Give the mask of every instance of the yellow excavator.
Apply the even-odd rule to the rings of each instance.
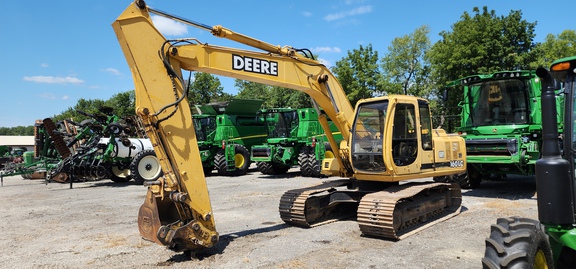
[[[135,85],[136,109],[163,169],[164,176],[155,181],[145,182],[148,187],[147,195],[138,215],[138,227],[143,238],[167,246],[176,251],[197,251],[214,246],[219,240],[195,135],[193,121],[186,98],[188,89],[182,76],[182,70],[208,73],[293,89],[307,93],[312,99],[336,157],[322,160],[322,173],[347,178],[327,181],[321,185],[287,191],[280,199],[279,209],[282,220],[291,225],[309,227],[341,219],[356,216],[363,235],[397,240],[460,212],[461,194],[459,185],[414,179],[451,177],[465,172],[466,156],[464,140],[441,129],[433,129],[428,100],[411,96],[393,95],[362,100],[353,108],[337,79],[328,68],[313,58],[310,51],[273,45],[235,32],[221,26],[212,27],[169,14],[147,6],[144,1],[137,0],[128,6],[112,25],[132,73]],[[168,40],[154,26],[149,13],[165,17],[209,31],[214,35],[257,49],[253,51],[210,45],[193,38]],[[327,117],[331,119],[343,136],[342,142],[338,145],[329,129]]]

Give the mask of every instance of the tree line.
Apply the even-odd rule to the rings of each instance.
[[[360,99],[392,94],[404,94],[417,96],[429,99],[434,110],[446,115],[458,115],[462,92],[453,91],[446,102],[441,102],[444,86],[450,81],[471,75],[507,70],[534,69],[540,66],[548,67],[556,59],[576,55],[576,31],[572,29],[563,30],[559,35],[550,34],[540,43],[534,41],[537,22],[530,22],[523,19],[521,10],[511,10],[509,14],[504,16],[497,16],[495,11],[485,6],[481,9],[475,6],[470,14],[466,10],[450,29],[439,33],[440,40],[432,44],[430,40],[430,27],[423,25],[406,35],[394,38],[382,58],[369,44],[350,51],[331,68],[353,106]],[[191,107],[198,104],[231,100],[232,98],[265,100],[263,108],[282,107],[302,108],[311,106],[311,100],[306,94],[294,90],[236,79],[235,84],[238,94],[234,95],[225,92],[217,76],[205,73],[195,72],[188,82],[188,100]],[[134,115],[134,92],[130,91],[114,95],[108,100],[92,100],[80,99],[76,105],[53,117],[57,120],[68,119],[79,121],[86,118],[75,111],[80,110],[91,113],[96,112],[98,107],[105,105],[114,108],[116,114],[120,116]],[[32,126],[9,128],[0,128],[0,135],[29,135]]]

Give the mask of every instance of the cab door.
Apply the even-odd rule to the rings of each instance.
[[[401,175],[407,174],[420,173],[421,161],[419,157],[421,150],[419,141],[420,121],[417,102],[401,101],[394,104],[393,111],[391,121],[392,121],[389,144],[388,150],[392,151],[390,152],[391,162],[396,174]]]

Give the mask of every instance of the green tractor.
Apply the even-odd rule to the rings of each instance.
[[[278,108],[276,109],[268,109],[263,112],[267,127],[268,137],[265,144],[252,147],[251,160],[256,162],[259,171],[264,174],[274,175],[286,173],[292,166],[299,165],[302,175],[306,177],[321,177],[321,163],[324,158],[334,158],[334,154],[328,142],[328,140],[318,119],[318,114],[316,109],[312,108],[290,109],[292,108]],[[342,141],[342,136],[331,122],[329,122],[331,130],[338,142]]]
[[[445,95],[446,99],[449,90],[458,89],[462,92],[460,125],[457,130],[462,135],[466,142],[468,175],[457,179],[462,188],[473,188],[478,187],[483,179],[500,179],[508,174],[529,175],[535,175],[535,163],[539,159],[542,145],[542,107],[540,99],[541,91],[541,81],[536,74],[536,70],[518,70],[516,71],[503,71],[490,74],[473,75],[450,82],[447,86]],[[557,108],[559,123],[556,128],[561,132],[563,128],[562,116],[563,110],[563,96],[558,93],[558,89],[556,97],[551,105]]]
[[[550,71],[540,67],[536,72],[542,81],[542,107],[546,107],[542,113],[542,134],[543,140],[541,158],[536,162],[535,173],[537,189],[538,220],[517,217],[503,218],[498,219],[496,224],[492,225],[490,236],[486,240],[485,256],[482,260],[483,268],[576,268],[576,223],[575,219],[576,191],[575,186],[576,136],[576,56],[555,61],[551,66]],[[563,82],[566,103],[563,122],[565,127],[562,134],[562,143],[558,143],[558,136],[556,104],[556,98],[557,90],[561,88],[559,82]]]
[[[230,101],[211,103],[202,106],[197,105],[196,108],[199,113],[193,115],[194,125],[199,148],[205,174],[209,175],[215,168],[219,176],[236,176],[246,174],[251,163],[250,158],[250,151],[253,145],[261,144],[265,141],[266,135],[266,131],[264,123],[262,119],[258,114],[263,101],[259,100],[235,99]]]

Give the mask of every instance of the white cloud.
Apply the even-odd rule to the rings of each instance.
[[[46,63],[42,63],[39,65],[43,68],[46,68],[50,66]]]
[[[50,93],[45,93],[38,95],[42,98],[46,99],[55,100],[56,98],[54,94]]]
[[[302,15],[306,17],[310,17],[314,14],[308,11],[304,11],[300,13],[302,14]]]
[[[70,98],[68,95],[65,95],[61,97],[58,97],[52,93],[41,93],[43,94],[39,94],[38,96],[45,99],[54,100],[58,99],[67,100]]]
[[[159,16],[152,16],[152,20],[154,24],[154,25],[162,34],[170,36],[177,36],[184,35],[188,33],[186,25],[183,24],[167,18]]]
[[[325,59],[321,58],[319,58],[318,61],[322,64],[328,68],[331,68],[332,67],[332,63],[329,61]]]
[[[114,75],[119,75],[121,74],[120,71],[114,68],[107,68],[102,71],[110,73]]]
[[[339,20],[347,17],[359,15],[368,13],[372,12],[372,6],[368,5],[366,6],[361,6],[350,10],[337,13],[329,14],[324,17],[324,20],[329,21]]]
[[[341,49],[337,47],[316,47],[311,49],[311,51],[314,53],[340,53],[341,51]]]
[[[25,76],[23,79],[26,81],[36,82],[37,83],[58,84],[80,84],[84,83],[84,81],[80,79],[73,77],[63,77],[43,76]]]
[[[361,3],[365,2],[365,0],[346,0],[345,3],[346,5],[350,5],[354,4]]]

